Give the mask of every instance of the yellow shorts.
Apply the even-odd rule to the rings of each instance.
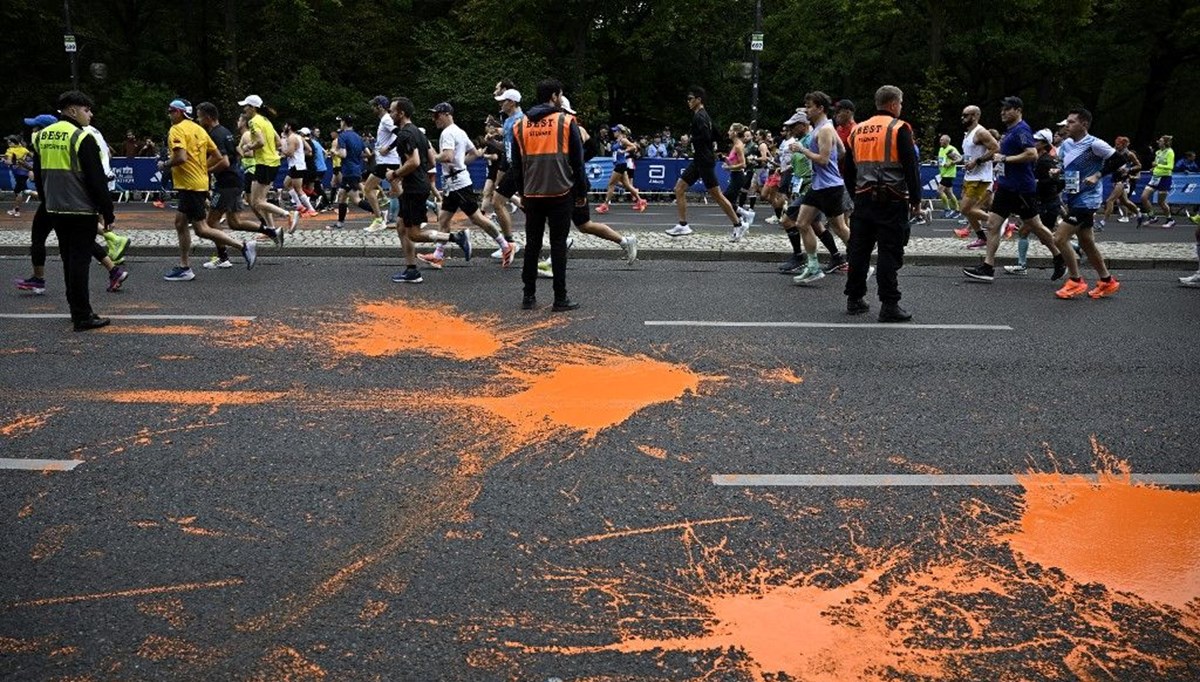
[[[981,181],[966,181],[963,183],[962,198],[964,201],[969,200],[978,203],[985,201],[990,191],[992,183]]]

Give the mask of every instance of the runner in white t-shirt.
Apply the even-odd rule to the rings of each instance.
[[[371,173],[363,182],[363,193],[375,217],[365,231],[376,232],[386,228],[386,223],[379,206],[378,190],[382,180],[386,179],[388,172],[396,170],[400,167],[400,159],[396,147],[396,127],[392,118],[388,112],[390,102],[387,97],[380,95],[375,97],[369,102],[379,120],[374,146],[376,163]],[[393,188],[392,195],[397,194]]]
[[[502,267],[509,267],[516,252],[515,245],[507,240],[498,229],[480,210],[479,200],[472,183],[467,164],[481,155],[465,132],[453,122],[453,106],[444,101],[430,109],[435,123],[441,131],[437,161],[442,165],[444,198],[438,215],[439,232],[447,232],[454,213],[461,210],[470,221],[485,231],[500,246]]]

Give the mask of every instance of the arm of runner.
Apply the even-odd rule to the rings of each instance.
[[[964,167],[968,170],[973,170],[982,163],[988,162],[995,158],[999,151],[999,144],[991,134],[984,129],[980,129],[976,133],[974,142],[985,147],[987,151],[979,157],[968,162]]]
[[[901,125],[897,135],[898,157],[904,172],[909,202],[914,214],[918,216],[922,197],[921,190],[919,162],[914,144],[913,133],[910,126],[906,123]]]
[[[228,155],[215,145],[210,138],[207,152],[208,170],[209,173],[215,173],[226,169],[230,167],[230,160]]]
[[[832,126],[823,126],[818,134],[818,152],[815,153],[808,149],[802,147],[801,152],[814,163],[824,166],[828,166],[830,161],[833,147],[837,136]],[[839,139],[836,144],[841,144]]]
[[[1014,155],[1002,155],[998,158],[1005,163],[1028,163],[1036,161],[1038,157],[1037,152],[1035,147],[1026,147],[1020,154]]]

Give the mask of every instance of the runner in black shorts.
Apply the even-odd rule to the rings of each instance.
[[[691,139],[694,150],[693,160],[681,175],[674,188],[679,223],[665,231],[669,236],[684,236],[694,233],[687,222],[687,207],[686,194],[689,188],[698,180],[702,180],[708,193],[731,221],[734,229],[748,229],[748,225],[738,216],[733,207],[723,195],[715,173],[716,158],[713,149],[715,139],[711,120],[704,106],[705,92],[703,88],[693,87],[688,92],[687,104],[693,113],[691,132]]]

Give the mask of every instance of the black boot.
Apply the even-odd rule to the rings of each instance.
[[[912,320],[912,315],[895,303],[886,303],[881,306],[878,321],[887,323],[906,322]]]
[[[578,309],[580,304],[569,299],[561,299],[555,301],[552,307],[552,312],[564,312]]]
[[[534,295],[524,295],[522,301],[521,307],[525,310],[533,310],[536,306],[536,299]]]
[[[869,304],[866,303],[864,299],[860,297],[861,298],[849,298],[847,301],[847,306],[846,310],[848,315],[860,315],[869,312],[870,308]]]

